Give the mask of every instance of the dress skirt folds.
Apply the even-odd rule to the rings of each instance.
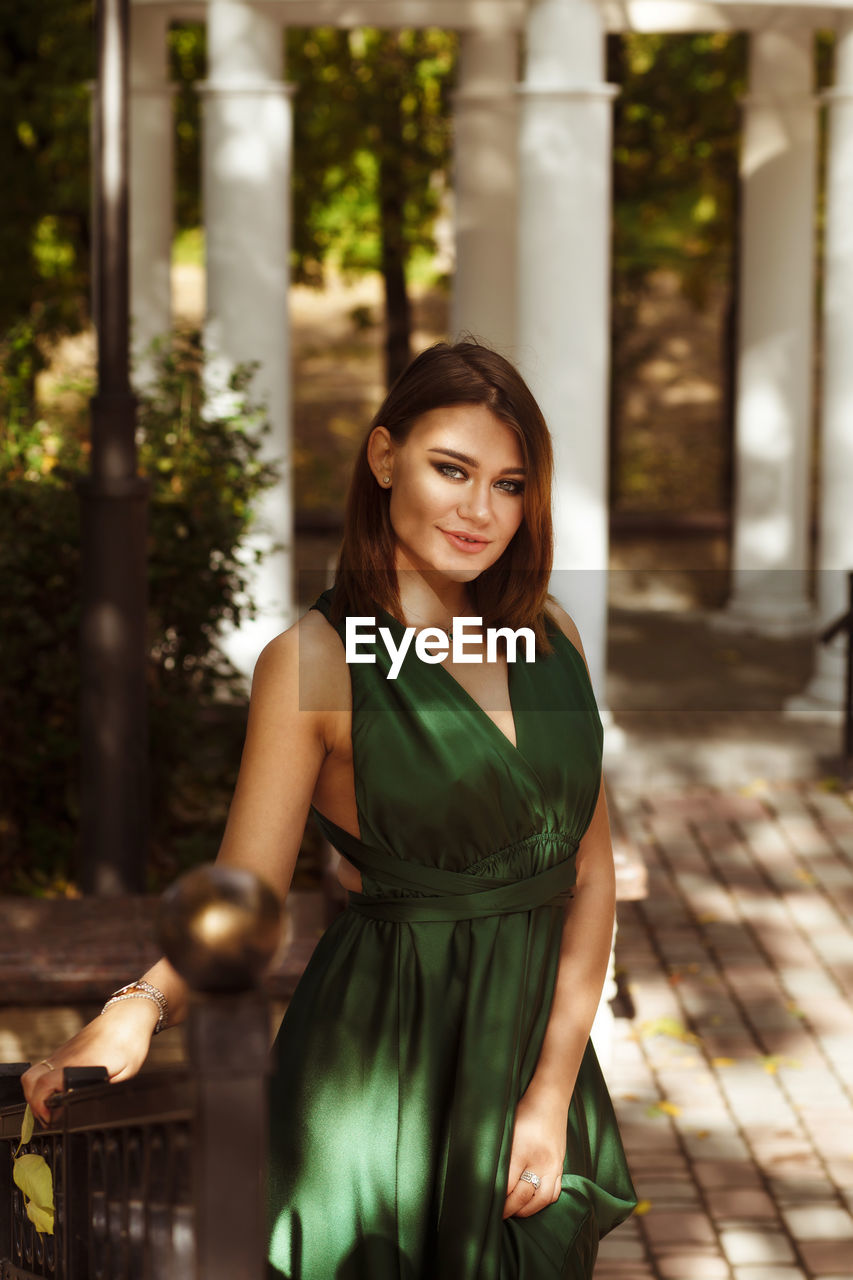
[[[376,663],[351,665],[353,706],[352,737],[360,839],[315,814],[328,839],[362,872],[362,891],[322,937],[286,1012],[273,1050],[268,1171],[269,1275],[294,1280],[550,1280],[591,1277],[600,1237],[630,1215],[636,1202],[612,1107],[591,1043],[587,1046],[570,1106],[560,1199],[530,1217],[502,1220],[515,1109],[533,1074],[548,1019],[556,976],[565,906],[575,880],[575,854],[594,810],[600,781],[602,729],[583,659],[564,634],[554,628],[552,653],[509,665],[509,690],[517,737],[516,747],[442,665],[428,665],[409,652],[395,681],[384,645],[375,646]],[[315,605],[328,617],[332,593],[326,592]],[[399,643],[401,624],[381,614]]]

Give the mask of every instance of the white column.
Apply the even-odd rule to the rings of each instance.
[[[839,15],[836,45],[835,87],[825,94],[829,116],[823,279],[823,347],[817,573],[817,599],[820,630],[847,609],[846,571],[853,569],[853,215],[853,14]],[[843,643],[841,638],[829,646],[816,645],[815,673],[803,696],[790,701],[787,708],[791,714],[840,716],[845,694]]]
[[[814,274],[814,215],[816,199],[817,143],[816,101],[812,95],[814,54],[811,30],[767,30],[750,33],[750,93],[745,102],[741,161],[742,219],[739,336],[735,438],[735,481],[732,597],[719,623],[782,636],[813,630],[814,620],[808,593]]]
[[[291,381],[288,303],[290,225],[289,204],[292,124],[289,86],[282,83],[284,32],[273,6],[267,8],[236,0],[210,0],[208,7],[208,81],[199,87],[204,97],[203,190],[207,269],[206,380],[215,404],[227,402],[226,381],[235,362],[258,361],[260,365],[253,384],[254,392],[266,401],[272,430],[263,445],[263,456],[281,467],[282,482],[268,491],[260,503],[250,551],[266,551],[262,564],[251,567],[250,588],[260,614],[226,638],[225,649],[239,670],[249,673],[262,646],[290,623],[292,606]]]
[[[169,83],[167,49],[168,16],[162,10],[132,5],[131,10],[130,51],[130,304],[132,349],[135,363],[134,384],[142,388],[151,377],[150,362],[144,357],[153,340],[169,333],[172,324],[170,279],[173,230],[173,163],[174,153],[173,86]]]
[[[517,206],[518,170],[517,115],[518,41],[516,32],[487,27],[463,32],[461,41],[457,91],[454,97],[454,202],[456,253],[451,327],[454,336],[466,332],[512,356],[515,348],[517,307]]]
[[[551,588],[579,625],[599,702],[604,697],[608,546],[607,472],[610,263],[612,87],[604,83],[605,40],[601,10],[594,0],[534,0],[528,18],[525,77],[521,89],[520,137],[519,360],[550,427],[555,445],[555,574]]]

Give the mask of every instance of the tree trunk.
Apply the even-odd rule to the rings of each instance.
[[[405,193],[402,160],[404,144],[398,99],[396,94],[388,102],[384,120],[383,146],[380,161],[381,265],[384,282],[386,310],[386,380],[389,387],[411,360],[411,308],[407,290],[405,271],[407,255],[404,225],[404,207]]]

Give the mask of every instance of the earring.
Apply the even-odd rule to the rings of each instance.
[[[382,478],[383,484],[388,485],[391,481],[391,476],[386,474]]]

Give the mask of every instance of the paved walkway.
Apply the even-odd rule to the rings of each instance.
[[[853,799],[812,784],[756,783],[740,792],[697,788],[675,792],[619,787],[614,791],[627,831],[641,847],[649,869],[649,898],[621,907],[617,960],[622,976],[622,1003],[634,1008],[617,1020],[615,1062],[608,1075],[641,1202],[637,1215],[602,1243],[596,1280],[853,1280]]]

